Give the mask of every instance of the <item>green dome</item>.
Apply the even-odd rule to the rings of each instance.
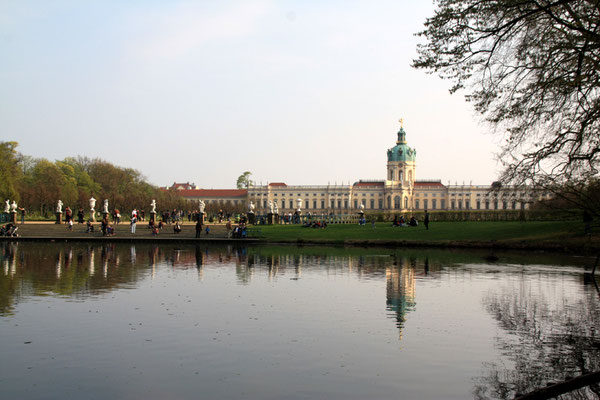
[[[388,150],[387,154],[388,158],[388,162],[393,161],[400,161],[404,162],[408,161],[415,162],[416,158],[416,150],[409,147],[406,142],[406,133],[402,127],[398,132],[398,138],[396,146]]]

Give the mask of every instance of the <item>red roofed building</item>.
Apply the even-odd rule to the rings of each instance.
[[[207,204],[212,204],[216,203],[225,206],[229,205],[232,206],[242,206],[245,208],[247,204],[248,190],[244,189],[193,189],[187,190],[183,189],[178,191],[178,194],[185,198],[187,200],[191,202],[198,203],[201,199]]]
[[[178,183],[174,182],[170,189],[181,190],[185,190],[198,189],[198,188],[195,184],[187,182],[188,183]]]

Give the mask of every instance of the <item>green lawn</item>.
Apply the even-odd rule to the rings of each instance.
[[[393,240],[425,242],[430,241],[542,241],[550,240],[555,242],[565,238],[575,238],[583,235],[583,224],[578,222],[565,223],[561,222],[536,221],[534,222],[439,222],[430,224],[430,229],[426,230],[423,225],[416,227],[393,227],[388,223],[377,223],[374,229],[369,223],[365,226],[351,225],[330,225],[324,229],[306,228],[296,225],[286,225],[260,226],[262,234],[267,241],[295,241],[299,239],[307,241],[314,240],[340,242],[348,240]]]

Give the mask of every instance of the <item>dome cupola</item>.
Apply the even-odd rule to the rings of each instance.
[[[406,133],[402,126],[401,127],[397,134],[398,135],[398,139],[395,146],[387,151],[388,162],[392,161],[397,162],[397,161],[404,162],[410,161],[414,162],[416,159],[416,150],[411,148],[407,145],[406,138]]]

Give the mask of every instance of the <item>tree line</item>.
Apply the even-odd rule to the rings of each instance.
[[[89,200],[92,196],[98,200],[96,211],[100,209],[102,200],[109,199],[110,210],[115,209],[126,211],[136,208],[149,210],[151,200],[155,198],[159,209],[185,209],[185,201],[173,190],[163,190],[147,182],[146,178],[138,170],[116,166],[99,158],[92,159],[80,156],[70,157],[52,162],[44,158],[35,158],[17,152],[18,142],[0,142],[0,198],[4,199],[16,200],[20,207],[24,207],[28,212],[45,217],[53,216],[58,199],[75,211],[80,208],[89,209]]]

